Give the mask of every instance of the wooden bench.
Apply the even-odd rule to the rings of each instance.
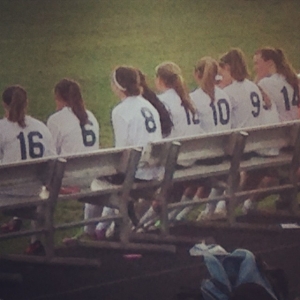
[[[227,220],[232,225],[235,221],[235,210],[241,199],[256,193],[266,192],[273,193],[285,189],[293,189],[294,196],[291,202],[291,207],[290,212],[295,213],[298,207],[296,196],[298,189],[296,174],[299,164],[300,150],[299,146],[300,132],[300,121],[252,128],[238,129],[220,133],[209,134],[196,137],[177,139],[181,144],[180,152],[178,158],[178,165],[185,165],[185,168],[180,168],[174,172],[174,183],[189,180],[200,178],[215,177],[222,175],[226,177],[226,183],[225,185],[226,193],[222,196],[210,199],[209,201],[216,202],[223,199],[227,202],[228,214]],[[275,186],[263,189],[259,189],[244,191],[240,191],[239,184],[239,175],[241,171],[248,171],[270,168],[278,168],[285,167],[290,170],[290,183],[283,186]],[[201,201],[190,201],[170,204],[168,208],[176,208],[207,203],[209,199],[201,199]]]
[[[54,243],[53,238],[53,213],[56,201],[60,188],[61,180],[63,171],[57,163],[57,157],[46,159],[37,159],[33,161],[29,161],[12,164],[0,165],[0,190],[0,210],[5,211],[10,210],[14,213],[22,212],[24,208],[28,213],[28,207],[32,213],[30,218],[35,219],[38,223],[42,225],[37,228],[28,230],[22,230],[18,232],[9,233],[0,235],[0,240],[4,240],[17,237],[26,236],[30,236],[34,234],[43,234],[45,237],[46,256],[37,258],[35,257],[20,255],[1,255],[1,257],[30,261],[39,261],[44,262],[48,261],[55,262],[60,261],[55,259],[53,254],[54,250],[53,247]],[[46,185],[49,189],[49,193],[45,196],[41,193]],[[36,207],[42,207],[41,214],[36,211]]]
[[[129,148],[117,148],[97,151],[93,153],[63,157],[66,161],[64,176],[62,182],[62,186],[76,186],[79,191],[68,195],[58,195],[58,201],[77,199],[83,202],[101,206],[111,206],[118,208],[119,212],[113,216],[107,217],[101,217],[64,224],[59,224],[55,226],[56,231],[68,228],[108,221],[114,221],[120,224],[120,229],[119,240],[115,241],[90,241],[78,239],[74,245],[97,248],[113,248],[117,249],[130,250],[134,249],[139,250],[158,251],[175,252],[175,247],[171,245],[165,245],[133,243],[131,240],[131,226],[128,214],[128,200],[132,197],[136,198],[143,197],[151,197],[159,187],[161,193],[165,192],[163,186],[166,186],[166,181],[167,175],[171,173],[169,168],[174,166],[177,157],[172,158],[173,149],[176,144],[162,142],[154,143],[148,145],[143,153],[141,149]],[[137,169],[142,167],[155,168],[165,170],[162,174],[161,178],[155,180],[136,182],[135,175]],[[124,179],[119,183],[112,183],[106,180],[107,176],[113,177],[124,173]],[[99,184],[93,192],[91,188],[91,183],[98,177]],[[115,202],[111,204],[111,195],[115,194]],[[174,163],[169,161],[173,159]]]
[[[178,139],[167,139],[149,144],[145,150],[137,148],[120,148],[104,149],[85,154],[56,157],[0,166],[0,211],[42,206],[45,212],[32,214],[31,218],[42,221],[39,228],[0,235],[0,240],[35,234],[45,234],[46,257],[34,257],[16,256],[12,258],[31,261],[70,263],[86,263],[85,259],[55,257],[54,238],[56,231],[106,221],[115,221],[121,224],[119,239],[115,241],[91,241],[79,240],[75,244],[80,246],[100,248],[104,247],[127,250],[139,250],[175,252],[175,246],[170,244],[179,242],[179,238],[169,235],[168,213],[171,209],[197,205],[213,201],[226,200],[228,210],[227,225],[236,226],[235,210],[243,197],[263,192],[274,193],[284,190],[292,191],[292,199],[289,212],[294,214],[298,206],[296,198],[299,185],[297,181],[296,172],[299,166],[300,153],[300,121],[281,124],[221,132]],[[128,199],[143,197],[151,200],[154,195],[161,204],[161,230],[160,235],[132,233],[127,209]],[[79,201],[101,206],[110,204],[111,195],[117,195],[118,214],[110,217],[101,217],[58,224],[54,220],[54,214],[58,201]],[[169,203],[169,193],[172,186],[178,184],[208,178],[216,178],[216,183],[221,177],[226,193],[220,197],[175,203]],[[240,190],[239,183],[240,172],[271,168],[287,167],[289,174],[289,182],[264,189],[255,189],[247,191]],[[157,180],[139,182],[135,181],[136,170],[142,166],[162,167],[166,172]],[[120,182],[113,182],[103,179],[97,189],[91,190],[91,183],[97,178],[107,178],[119,174],[124,175]],[[39,197],[43,185],[49,188],[49,197]],[[278,153],[262,152],[263,149],[279,149]],[[7,255],[2,257],[12,257]]]

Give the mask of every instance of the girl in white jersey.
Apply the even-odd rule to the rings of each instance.
[[[218,62],[210,57],[204,57],[198,61],[195,67],[194,76],[195,80],[199,87],[193,92],[189,94],[194,103],[199,113],[200,119],[200,125],[205,132],[214,132],[228,130],[231,128],[231,102],[227,94],[216,85],[216,78],[218,71]]]
[[[266,116],[266,112],[264,108],[264,103],[262,95],[257,85],[248,79],[249,75],[245,56],[241,49],[237,48],[232,48],[231,50],[221,56],[219,63],[219,74],[223,77],[220,85],[229,96],[232,106],[232,128],[241,128],[259,126],[268,123]],[[200,214],[199,219],[209,217],[214,211],[214,205],[207,205],[206,210]],[[225,214],[226,210],[225,203],[221,200],[217,205],[215,212],[218,213]],[[217,189],[212,189],[212,195],[216,196],[220,195],[225,191],[219,188]],[[261,178],[255,183],[257,184],[260,182]],[[244,173],[243,179],[246,175]]]
[[[297,75],[281,49],[278,49],[269,47],[265,47],[256,51],[253,59],[254,63],[254,67],[256,74],[256,80],[259,86],[269,98],[271,102],[271,105],[275,107],[279,115],[279,121],[281,122],[294,120],[298,119],[299,88],[298,83]]]
[[[173,128],[169,138],[186,137],[184,136],[195,135],[203,132],[198,124],[200,123],[198,113],[191,99],[190,99],[188,91],[183,79],[179,66],[172,62],[164,62],[156,67],[156,79],[155,81],[156,87],[161,94],[157,96],[164,103],[170,114],[173,124]]]
[[[0,157],[2,163],[6,163],[15,162],[23,160],[30,160],[35,158],[39,158],[55,154],[51,135],[45,124],[38,120],[26,115],[26,110],[28,102],[26,90],[20,86],[16,85],[8,87],[3,93],[2,96],[5,113],[5,117],[0,122]]]
[[[74,154],[84,152],[86,152],[99,149],[99,124],[95,117],[90,111],[86,110],[79,85],[76,81],[69,79],[63,79],[57,83],[54,90],[55,96],[56,109],[57,111],[48,118],[47,125],[52,134],[56,149],[58,155]]]
[[[233,48],[221,57],[219,61],[219,73],[225,80],[225,84],[223,81],[223,90],[229,95],[232,106],[232,128],[240,128],[258,126],[266,124],[263,97],[257,85],[248,79],[249,78],[249,74],[244,53],[238,48]]]
[[[126,66],[120,66],[113,71],[111,83],[112,90],[116,96],[120,99],[120,103],[112,110],[112,121],[116,147],[135,146],[145,146],[150,142],[162,139],[162,135],[159,114],[152,104],[141,96],[142,90],[140,82],[140,78],[138,70],[134,68]],[[156,179],[160,174],[161,168],[147,168],[139,168],[136,173],[135,176],[137,180],[149,180]],[[97,225],[96,232],[97,238],[101,239],[105,236],[107,228],[111,224],[108,222],[102,222]],[[102,216],[108,216],[114,214],[114,209],[108,207],[104,207]]]
[[[0,122],[0,156],[3,164],[38,158],[55,155],[55,153],[51,134],[45,124],[30,116],[26,115],[26,111],[28,102],[27,98],[27,94],[24,88],[18,85],[14,85],[5,89],[2,95],[3,105],[5,112],[5,117]],[[22,223],[21,219],[14,217],[11,221],[1,226],[1,232],[9,232],[19,230]],[[31,254],[33,252],[37,254],[44,249],[36,236],[32,236],[30,247],[27,248],[26,253]],[[34,221],[32,226],[35,226]]]
[[[201,128],[207,133],[228,130],[231,128],[231,104],[228,95],[219,88],[216,84],[216,77],[218,73],[218,64],[216,60],[210,57],[202,57],[196,64],[194,72],[194,77],[197,84],[198,88],[190,94],[190,96],[194,103],[199,114]],[[193,188],[186,189],[181,201],[199,200],[200,198],[207,197],[210,190],[210,184],[207,182],[202,182],[200,187],[197,186],[197,190],[195,194],[192,192]],[[176,217],[176,220],[182,220],[191,209],[192,211],[192,206],[184,208]]]
[[[157,89],[161,94],[157,95],[169,112],[173,125],[172,130],[168,138],[175,138],[196,135],[204,132],[199,125],[199,116],[195,106],[189,96],[187,88],[184,81],[180,67],[176,64],[172,62],[163,62],[156,67],[156,77],[155,84]],[[151,207],[141,219],[139,226],[143,225],[145,227],[146,223],[151,222],[155,214],[154,207]],[[175,209],[173,214],[175,216]]]
[[[254,65],[254,69],[256,73],[256,80],[258,84],[267,96],[270,101],[270,105],[278,111],[279,118],[279,122],[291,121],[299,118],[298,112],[299,106],[299,88],[297,75],[295,71],[282,50],[280,49],[269,47],[264,47],[257,50],[253,58]],[[286,192],[281,192],[279,198],[276,204],[278,208],[284,208],[289,202],[290,195]],[[283,183],[286,182],[288,175],[278,179]],[[281,170],[280,174],[288,173]]]
[[[54,89],[56,108],[57,111],[48,118],[47,125],[53,137],[57,154],[62,155],[74,154],[92,151],[99,149],[99,126],[98,122],[92,113],[85,108],[84,102],[79,84],[73,80],[64,78],[56,84]],[[101,210],[98,206],[90,204],[85,204],[84,213],[86,218],[90,218],[100,215]],[[87,225],[84,230],[87,232],[92,232],[96,229],[94,225]],[[72,187],[63,187],[62,190],[67,193],[72,191]]]

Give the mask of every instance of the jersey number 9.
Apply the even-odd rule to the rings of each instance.
[[[259,95],[255,92],[252,92],[250,95],[251,102],[253,106],[256,109],[251,111],[251,112],[254,118],[258,117],[260,113],[260,109],[261,107]]]

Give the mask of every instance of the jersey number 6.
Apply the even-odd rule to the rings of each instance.
[[[87,129],[83,126],[81,126],[82,135],[83,141],[84,146],[86,147],[90,147],[94,145],[96,141],[96,136],[93,130],[89,129]]]

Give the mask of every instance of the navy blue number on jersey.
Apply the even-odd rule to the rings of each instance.
[[[291,109],[291,105],[294,106],[298,106],[299,101],[298,96],[294,88],[293,98],[290,104],[290,100],[288,96],[287,88],[284,86],[281,91],[282,95],[283,93],[285,107],[286,111],[289,111]]]
[[[16,137],[18,138],[20,142],[21,158],[22,160],[26,160],[28,158],[27,154],[29,154],[29,157],[35,159],[33,158],[38,158],[43,157],[45,149],[44,150],[44,145],[39,141],[37,140],[42,140],[43,136],[40,132],[36,131],[32,131],[27,134],[27,136],[23,133],[25,132],[20,132],[18,136]],[[26,138],[28,142],[28,148],[30,149],[27,149],[26,142]]]
[[[253,106],[254,110],[251,111],[251,112],[253,116],[254,117],[258,117],[260,113],[261,105],[260,99],[258,94],[255,92],[251,92],[250,96],[251,102]]]
[[[147,132],[151,133],[155,132],[157,127],[152,113],[147,107],[142,107],[141,109],[141,113],[145,120],[145,125]]]
[[[217,126],[220,122],[220,124],[225,125],[229,123],[230,119],[230,107],[228,101],[225,99],[220,99],[215,102],[210,104],[210,106],[212,109],[213,113],[213,117],[215,126]],[[218,117],[218,113],[219,111],[219,115]],[[217,105],[217,109],[216,107]]]
[[[200,123],[199,116],[197,112],[194,114],[193,114],[185,107],[184,107],[186,115],[187,120],[187,124],[189,125],[193,124],[196,125]]]
[[[81,129],[83,141],[84,146],[87,147],[91,147],[95,144],[96,140],[96,136],[93,130],[89,129],[86,129],[85,126],[81,125]],[[88,121],[89,126],[90,125],[93,125],[91,121]]]

